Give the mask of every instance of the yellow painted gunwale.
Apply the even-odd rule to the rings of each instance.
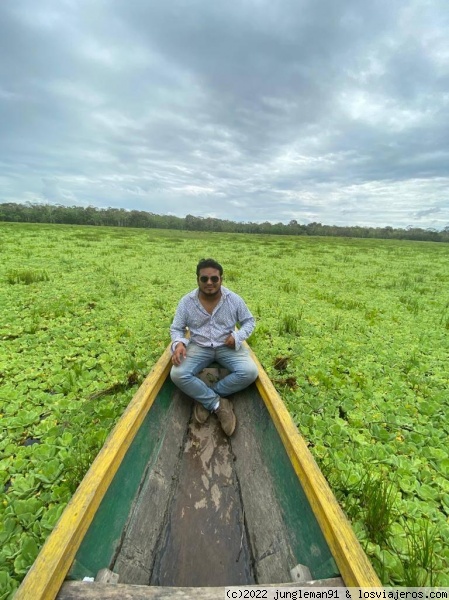
[[[259,374],[256,385],[273,421],[318,522],[347,587],[360,587],[364,588],[381,587],[382,585],[366,555],[359,543],[352,528],[306,444],[273,384],[254,353],[249,350],[258,368]]]
[[[168,375],[171,365],[171,354],[169,345],[136,393],[67,506],[15,595],[14,600],[53,600],[57,595],[75,557],[77,551],[109,486],[138,430]],[[258,359],[249,349],[260,373],[256,385],[273,421],[322,530],[347,587],[379,587],[381,584],[340,507],[280,397]]]
[[[103,446],[43,547],[15,595],[14,600],[54,600],[69,570],[78,549],[108,488],[137,432],[168,375],[171,364],[170,348],[168,346],[136,393]]]

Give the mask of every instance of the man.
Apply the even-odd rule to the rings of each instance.
[[[226,397],[250,385],[257,377],[258,371],[246,348],[242,347],[242,342],[253,332],[255,320],[242,298],[222,285],[223,267],[213,259],[201,259],[196,269],[198,288],[186,295],[180,301],[170,331],[172,342],[172,362],[171,377],[174,383],[186,394],[195,400],[194,419],[201,424],[205,423],[211,411],[216,414],[226,435],[231,436],[235,429],[236,421],[232,404]],[[197,377],[198,373],[215,361],[231,372],[210,388]],[[190,333],[190,338],[185,337],[187,327]]]

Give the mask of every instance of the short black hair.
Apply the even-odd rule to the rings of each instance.
[[[201,269],[210,268],[212,268],[218,270],[220,274],[220,278],[223,274],[223,268],[218,262],[211,258],[206,259],[204,258],[199,261],[199,262],[196,269],[196,274],[198,278]]]

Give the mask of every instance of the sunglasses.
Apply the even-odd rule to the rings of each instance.
[[[220,279],[220,277],[215,275],[210,277],[206,276],[200,276],[199,278],[200,282],[205,283],[206,283],[210,280],[213,283],[217,283]]]

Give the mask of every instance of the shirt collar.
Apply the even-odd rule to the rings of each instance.
[[[198,299],[199,295],[199,288],[197,288],[188,294],[193,299]],[[225,297],[229,295],[230,294],[230,290],[227,288],[223,286],[221,286],[222,297]]]

